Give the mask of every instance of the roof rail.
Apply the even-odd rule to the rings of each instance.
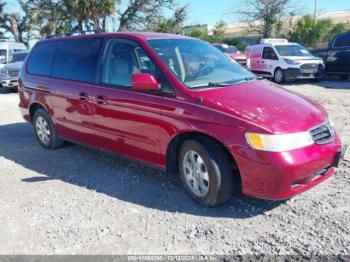
[[[51,35],[47,36],[46,39],[49,39],[59,37],[71,36],[82,35],[95,34],[104,33],[104,31],[102,30],[85,30],[87,31],[74,30],[74,31],[67,33]]]

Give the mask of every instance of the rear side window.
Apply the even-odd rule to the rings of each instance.
[[[95,82],[95,77],[99,53],[102,40],[98,38],[90,38],[92,39],[87,39],[65,40],[60,42],[57,52],[56,57],[53,68],[53,77],[55,77],[70,80],[74,80],[86,82]]]
[[[345,35],[341,35],[337,37],[336,38],[334,45],[334,47],[350,47],[350,34],[343,34]]]
[[[41,43],[36,46],[30,56],[28,60],[27,67],[28,73],[36,75],[46,76],[50,76],[51,74],[52,65],[54,58],[57,46],[57,42],[44,42],[46,43]]]

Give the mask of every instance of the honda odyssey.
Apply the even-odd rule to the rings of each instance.
[[[178,174],[186,190],[193,199],[203,205],[214,206],[225,202],[232,197],[235,183],[240,183],[244,194],[263,199],[287,199],[313,187],[331,176],[338,165],[342,152],[341,142],[325,110],[317,102],[291,92],[269,81],[260,79],[208,43],[184,36],[152,33],[100,33],[102,34],[57,37],[40,41],[33,47],[20,73],[19,87],[20,109],[25,119],[33,124],[37,140],[44,148],[53,149],[60,147],[65,140],[79,143],[123,155],[165,169],[167,174]]]

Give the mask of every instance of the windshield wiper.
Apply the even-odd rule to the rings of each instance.
[[[223,87],[235,85],[244,82],[246,82],[254,80],[260,80],[264,79],[262,77],[254,76],[252,77],[247,77],[239,80],[233,81],[228,81],[219,83],[213,82],[209,82],[206,84],[195,85],[190,87],[192,89],[204,88],[209,87]]]
[[[231,83],[221,82],[223,83],[208,82],[207,84],[203,84],[191,86],[190,88],[193,89],[201,88],[210,87],[223,87],[232,85]]]

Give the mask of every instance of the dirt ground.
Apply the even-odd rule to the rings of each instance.
[[[287,201],[274,202],[251,199],[238,194],[226,204],[218,208],[204,208],[194,203],[185,193],[181,186],[176,180],[157,170],[143,165],[138,162],[69,143],[57,151],[48,151],[41,148],[35,139],[30,125],[23,122],[18,109],[18,93],[0,94],[0,254],[212,254],[228,255],[233,254],[329,254],[350,255],[350,164],[344,162],[337,172],[335,176],[313,189]],[[318,100],[328,111],[341,135],[344,144],[350,144],[350,82],[341,82],[333,81],[314,84],[308,82],[284,85],[285,87]]]

